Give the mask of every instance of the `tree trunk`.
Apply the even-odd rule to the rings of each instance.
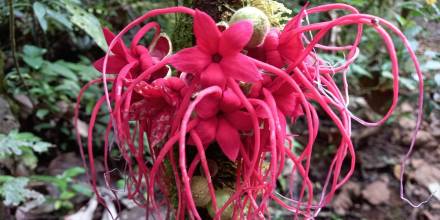
[[[205,12],[213,18],[217,22],[224,21],[228,21],[234,11],[244,6],[246,0],[183,0],[177,5],[198,9]],[[217,144],[212,144],[207,148],[206,155],[207,159],[218,168],[218,173],[211,178],[216,189],[226,188],[233,189],[236,177],[236,165],[225,157]],[[178,14],[176,17],[176,26],[171,38],[173,45],[174,51],[178,51],[182,49],[194,46],[195,42],[193,31],[193,20],[191,16],[184,14]],[[170,185],[170,197],[176,207],[177,203],[177,195],[172,195],[177,193],[173,185]],[[202,208],[199,208],[199,213],[203,219],[211,219],[206,209]],[[192,161],[192,157],[197,153],[190,149],[187,151],[188,161]],[[174,177],[170,169],[168,169],[167,175],[171,181]],[[201,171],[194,175],[203,175]],[[178,155],[177,148],[174,156]]]
[[[178,5],[198,9],[205,12],[213,18],[216,22],[223,21],[228,21],[233,14],[233,10],[237,10],[245,5],[246,0],[185,0],[181,1],[178,1]],[[192,19],[189,15],[180,14],[176,16],[176,27],[174,32],[172,36],[173,45],[176,51],[187,47],[191,47],[194,43],[194,38],[192,28]]]

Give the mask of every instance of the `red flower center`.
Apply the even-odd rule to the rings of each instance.
[[[216,53],[212,55],[212,62],[217,63],[218,63],[222,60],[222,56],[218,53]]]

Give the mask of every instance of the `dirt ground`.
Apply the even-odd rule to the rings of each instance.
[[[415,111],[415,103],[400,103],[399,115],[393,122],[379,128],[354,128],[353,136],[357,151],[358,160],[355,174],[349,182],[339,191],[330,207],[322,212],[320,219],[373,219],[377,220],[394,219],[427,220],[440,220],[440,110],[434,110],[429,116],[424,118],[421,130],[417,136],[417,142],[413,153],[406,166],[403,184],[406,197],[414,203],[418,203],[432,197],[429,202],[417,208],[413,208],[406,202],[400,198],[400,160],[406,153],[410,145],[410,138],[414,128],[416,120],[411,116]],[[440,24],[419,22],[423,26],[433,31],[422,37],[418,54],[422,54],[426,50],[440,51]],[[436,91],[427,91],[425,102],[433,101]]]

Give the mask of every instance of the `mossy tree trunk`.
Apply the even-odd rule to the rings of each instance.
[[[205,12],[213,18],[217,22],[229,20],[235,10],[237,10],[245,5],[246,0],[182,0],[178,1],[178,6],[184,6],[200,10]],[[218,145],[214,143],[209,146],[206,152],[207,159],[218,166],[220,171],[212,177],[215,189],[217,190],[225,187],[230,189],[234,188],[236,165],[227,159],[221,152],[222,152]],[[184,14],[178,14],[176,17],[176,24],[174,32],[172,34],[171,38],[174,50],[175,51],[194,46],[195,42],[193,31],[193,21],[192,17]],[[203,219],[211,219],[206,209],[202,208],[198,208]],[[196,155],[195,151],[190,149],[187,153],[188,161],[192,161],[192,158]],[[174,204],[177,205],[177,195],[170,195]],[[178,192],[171,186],[170,193],[176,193]],[[202,171],[196,171],[195,175],[203,175]],[[170,171],[168,175],[174,175]],[[177,148],[175,154],[178,155]]]
[[[205,12],[213,18],[216,22],[223,21],[228,21],[232,15],[234,10],[238,9],[245,5],[246,0],[184,0],[176,2],[180,6],[184,6],[200,10]],[[173,45],[176,51],[187,47],[191,47],[194,43],[194,38],[192,30],[192,18],[187,15],[180,14],[176,16],[176,27],[174,32],[172,36]]]

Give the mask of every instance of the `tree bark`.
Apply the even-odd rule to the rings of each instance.
[[[181,1],[177,1],[177,5],[198,9],[205,12],[213,18],[217,22],[224,21],[228,21],[232,15],[234,10],[236,10],[244,6],[246,1],[244,0],[183,0]],[[187,15],[180,14],[176,16],[176,26],[175,30],[172,35],[173,45],[176,51],[194,45],[194,38],[192,28],[192,18]]]

